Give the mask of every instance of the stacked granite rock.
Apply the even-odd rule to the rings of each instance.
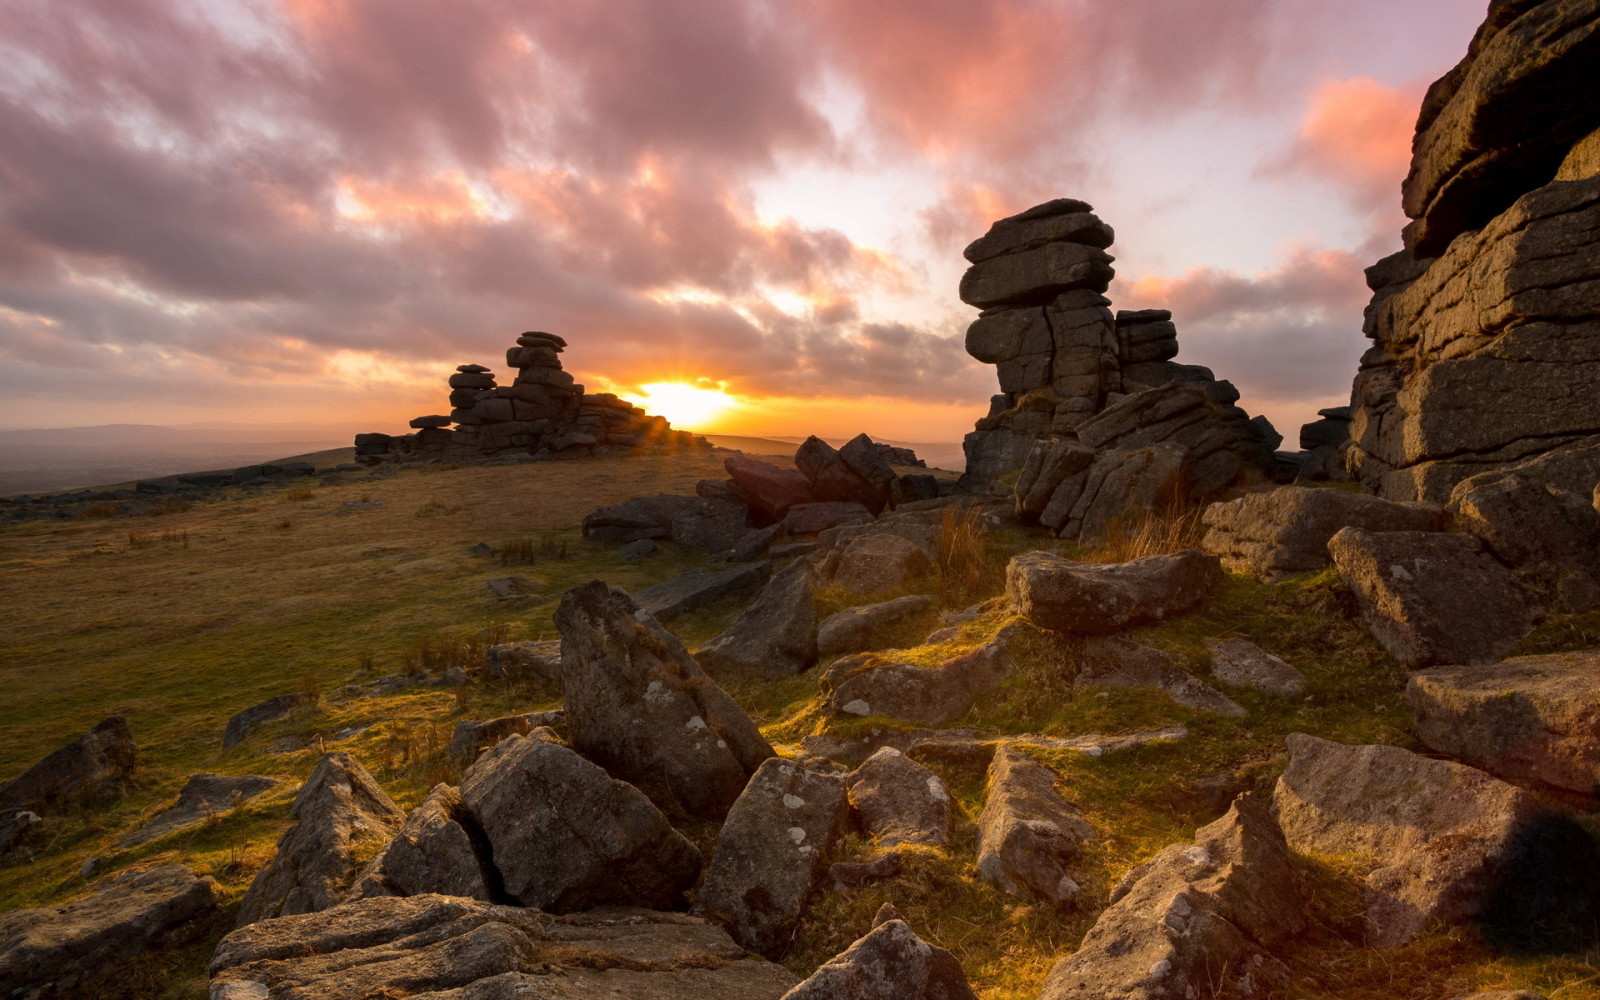
[[[1403,186],[1405,249],[1367,269],[1372,296],[1364,331],[1374,342],[1363,358],[1353,389],[1349,469],[1361,482],[1387,498],[1444,501],[1462,479],[1592,439],[1600,429],[1600,196],[1600,104],[1592,99],[1600,80],[1600,1],[1550,0],[1535,3],[1501,1],[1493,4],[1465,59],[1429,89],[1420,113],[1410,173]]]
[[[1047,525],[1074,537],[1104,521],[1089,508],[1119,509],[1134,479],[1144,480],[1136,492],[1152,500],[1205,499],[1274,465],[1273,451],[1282,439],[1262,417],[1253,419],[1236,405],[1238,391],[1203,367],[1176,363],[1177,332],[1168,310],[1112,311],[1104,294],[1114,273],[1107,252],[1114,235],[1085,202],[1059,198],[997,222],[964,252],[971,265],[961,281],[962,300],[984,310],[967,332],[966,348],[975,359],[997,365],[1001,392],[992,399],[990,412],[965,439],[968,485],[976,486],[1021,476],[1016,485],[1020,514],[1038,520],[1060,487],[1079,499],[1058,496]]]
[[[488,458],[539,455],[575,456],[606,450],[693,446],[700,440],[693,435],[671,430],[668,422],[608,393],[587,394],[562,367],[559,355],[567,347],[565,339],[545,332],[526,332],[506,354],[507,366],[518,370],[512,386],[499,386],[491,369],[477,364],[460,365],[449,379],[451,414],[416,417],[409,424],[417,433],[400,436],[367,433],[356,437],[357,460],[366,464],[397,460],[471,461]]]

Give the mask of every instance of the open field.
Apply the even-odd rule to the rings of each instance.
[[[173,798],[188,774],[202,770],[303,779],[325,747],[352,750],[404,808],[416,805],[434,782],[460,778],[441,751],[455,721],[554,706],[555,693],[486,683],[457,690],[431,685],[342,697],[341,685],[404,670],[425,657],[474,657],[486,639],[555,637],[550,615],[564,590],[594,577],[633,589],[707,561],[667,545],[640,564],[622,564],[613,546],[582,543],[577,524],[591,509],[642,494],[691,492],[696,479],[720,476],[720,455],[696,454],[419,471],[307,489],[265,489],[161,516],[0,527],[0,685],[0,778],[6,778],[110,714],[126,715],[142,750],[141,789],[110,809],[51,822],[32,863],[0,866],[0,909],[51,903],[76,895],[94,878],[81,870],[96,858],[98,871],[176,859],[220,880],[236,901],[271,852],[293,792],[275,792],[202,826],[123,851],[116,841]],[[855,892],[822,895],[802,923],[786,963],[802,975],[859,937],[877,906],[891,898],[923,936],[956,952],[984,1000],[1032,1000],[1053,960],[1073,949],[1120,875],[1222,811],[1203,791],[1210,780],[1267,791],[1282,765],[1283,736],[1299,730],[1339,740],[1416,746],[1400,691],[1404,676],[1351,617],[1350,596],[1334,574],[1272,586],[1235,576],[1203,611],[1131,637],[1176,653],[1200,675],[1208,672],[1205,639],[1240,635],[1286,658],[1308,675],[1306,696],[1294,701],[1229,690],[1251,713],[1241,720],[1196,713],[1147,692],[1073,693],[1071,642],[1028,628],[1015,647],[1016,672],[954,725],[1000,733],[1114,733],[1186,724],[1191,738],[1093,758],[1059,751],[1042,754],[1100,834],[1084,865],[1082,902],[1063,913],[1020,904],[974,879],[974,823],[985,796],[982,767],[952,763],[938,766],[964,817],[949,850],[915,849],[901,877]],[[1471,928],[1426,936],[1407,948],[1381,953],[1361,948],[1360,891],[1351,873],[1311,858],[1302,865],[1313,894],[1313,929],[1285,952],[1302,996],[1334,1000],[1440,1000],[1483,988],[1535,988],[1565,1000],[1596,997],[1597,954],[1506,953]],[[920,640],[940,624],[932,614],[906,628],[903,661],[932,664],[985,642],[1014,618],[999,597],[1004,563],[1019,548],[1065,545],[1017,527],[983,535],[983,570],[970,596],[931,576],[913,589],[950,594],[945,610],[980,605],[956,637],[929,647]],[[782,750],[817,732],[846,736],[896,724],[882,718],[842,719],[824,709],[811,674],[784,682],[718,676]],[[91,997],[203,996],[204,964],[231,911],[202,940],[176,953],[135,960]],[[219,747],[226,718],[259,699],[289,691],[320,692],[323,706],[269,726],[226,754]],[[1600,616],[1551,618],[1524,649],[1600,644]],[[734,599],[670,623],[691,648],[720,631],[740,608]],[[511,574],[538,581],[531,599],[503,604],[490,597],[484,581]],[[543,554],[515,566],[467,549],[525,539]],[[819,594],[822,613],[866,600],[828,588]],[[866,858],[872,846],[852,835],[839,856]],[[684,831],[708,849],[716,830]],[[1105,560],[1135,554],[1126,550],[1082,553]],[[1161,544],[1192,538],[1175,530]]]

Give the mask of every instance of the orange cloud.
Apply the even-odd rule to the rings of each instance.
[[[439,175],[422,177],[396,182],[385,182],[353,175],[340,177],[336,195],[339,214],[351,221],[374,224],[405,222],[451,223],[468,219],[481,219],[490,215],[488,202],[468,181],[461,171],[450,171]]]
[[[1366,76],[1324,82],[1314,90],[1294,143],[1285,156],[1270,168],[1271,172],[1300,172],[1312,174],[1344,187],[1357,205],[1372,212],[1398,205],[1398,188],[1407,171],[1411,154],[1411,142],[1421,96],[1420,86],[1388,87]]]

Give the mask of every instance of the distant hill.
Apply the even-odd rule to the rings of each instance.
[[[873,440],[880,443],[912,449],[929,467],[958,472],[965,469],[965,456],[961,442],[910,442],[874,436]],[[773,451],[756,451],[742,445],[726,444],[725,447],[737,447],[751,454],[775,454],[792,455],[796,447],[806,439],[802,436],[775,435],[761,438],[737,438],[715,435],[704,435],[718,445],[724,440],[732,441],[737,440],[754,442]],[[842,446],[849,438],[841,437],[823,437],[825,441],[836,447]]]

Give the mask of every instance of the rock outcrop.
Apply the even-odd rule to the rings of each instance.
[[[87,732],[47,756],[0,788],[0,810],[26,810],[49,815],[100,804],[119,797],[131,787],[137,760],[137,749],[126,721],[120,716],[106,719]]]
[[[554,617],[561,634],[566,716],[573,748],[611,773],[633,783],[669,813],[720,821],[745,787],[747,779],[774,752],[749,717],[702,669],[679,642],[623,591],[595,580],[565,593]]]
[[[1271,694],[1289,696],[1300,694],[1304,690],[1305,678],[1296,668],[1280,658],[1243,639],[1208,640],[1207,647],[1212,659],[1212,674],[1218,680],[1231,685],[1250,688]]]
[[[284,717],[301,708],[313,705],[316,700],[307,694],[291,693],[266,699],[237,713],[229,719],[225,727],[222,744],[224,749],[229,749],[241,742],[257,727]]]
[[[930,611],[937,605],[937,598],[930,595],[910,595],[888,601],[843,609],[825,619],[818,625],[816,640],[819,656],[832,657],[885,647],[885,637],[897,627]]]
[[[1398,531],[1443,531],[1449,516],[1443,505],[1393,502],[1369,495],[1334,489],[1288,486],[1210,505],[1202,515],[1207,531],[1201,544],[1205,552],[1218,556],[1228,571],[1252,574],[1272,583],[1296,574],[1319,571],[1331,565],[1327,547],[1329,540],[1343,528],[1354,527],[1373,532]]]
[[[1083,844],[1094,836],[1094,830],[1077,809],[1065,801],[1055,789],[1055,773],[1016,747],[1000,746],[989,766],[987,799],[978,820],[977,866],[979,877],[1006,892],[1062,906],[1075,897],[1081,889],[1070,873],[1070,866],[1077,861]]]
[[[698,662],[712,670],[729,669],[774,679],[793,676],[810,668],[817,660],[815,584],[813,567],[803,559],[799,559],[770,579],[757,597],[724,632],[698,649],[694,655]]]
[[[401,829],[362,872],[348,898],[357,899],[379,896],[409,896],[430,893],[499,902],[499,877],[490,864],[487,838],[465,805],[458,790],[441,783],[433,788],[425,801],[408,815]]]
[[[1595,247],[1600,243],[1600,107],[1591,97],[1600,79],[1600,44],[1594,0],[1495,3],[1464,60],[1430,88],[1423,104],[1402,199],[1408,217],[1405,250],[1368,268],[1368,283],[1374,292],[1364,330],[1374,343],[1364,356],[1352,391],[1350,470],[1384,498],[1444,501],[1458,482],[1474,474],[1580,444],[1600,431],[1600,274]]]
[[[1077,563],[1051,551],[1037,551],[1014,556],[1007,568],[1006,593],[1017,612],[1039,627],[1065,633],[1103,635],[1158,622],[1189,612],[1201,604],[1222,581],[1223,575],[1218,558],[1190,550],[1174,554],[1153,556],[1118,564]]]

